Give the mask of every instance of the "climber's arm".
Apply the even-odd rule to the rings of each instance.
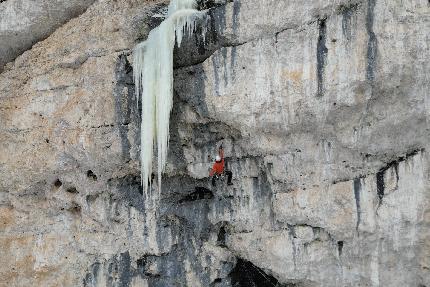
[[[213,176],[215,174],[215,170],[213,166],[210,170],[209,175],[209,176]]]
[[[219,148],[219,155],[221,158],[221,160],[224,160],[224,150],[222,144],[221,145]]]

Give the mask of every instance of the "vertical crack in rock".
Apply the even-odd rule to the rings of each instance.
[[[367,56],[366,73],[366,79],[369,85],[370,99],[366,103],[365,108],[362,114],[360,121],[360,126],[362,126],[363,122],[367,115],[369,110],[370,102],[373,96],[374,84],[376,64],[377,52],[377,39],[373,29],[374,23],[374,12],[376,0],[368,0],[367,6],[366,23],[366,28],[368,36]]]
[[[134,87],[132,75],[132,68],[125,55],[123,54],[118,57],[115,70],[116,84],[114,91],[115,104],[116,122],[119,132],[122,150],[122,155],[124,159],[130,159],[130,151],[131,145],[128,136],[129,128],[128,126],[131,121],[138,123],[138,118],[139,112],[135,110],[136,109],[136,101],[134,95]],[[123,96],[125,92],[127,96]]]
[[[356,204],[357,214],[357,220],[356,229],[358,232],[358,228],[361,220],[361,213],[360,198],[360,194],[362,186],[361,185],[361,179],[359,178],[355,178],[354,181],[353,186],[354,184],[354,192]]]
[[[217,235],[217,242],[218,246],[223,247],[227,247],[226,244],[226,237],[227,233],[226,230],[225,225],[222,225],[219,230],[218,234]]]
[[[240,12],[241,5],[240,0],[234,0],[233,7],[233,19],[232,23],[233,35],[237,35],[238,23],[238,16]]]
[[[140,274],[144,274],[146,265],[147,265],[147,258],[144,256],[136,260],[136,269],[139,275]]]
[[[234,0],[233,7],[233,18],[232,25],[233,35],[235,36],[237,35],[238,25],[239,25],[238,20],[238,16],[240,12],[241,5],[240,0]],[[235,65],[237,52],[237,48],[238,47],[234,46],[231,49],[231,58],[230,62],[231,76],[234,81],[235,75]]]
[[[367,14],[366,19],[366,29],[369,37],[368,41],[367,58],[366,79],[371,82],[374,82],[376,64],[377,50],[377,40],[375,32],[373,31],[374,17],[374,11],[376,0],[368,0]]]
[[[378,198],[379,200],[378,207],[381,205],[385,194],[385,174],[387,170],[394,167],[394,170],[396,174],[396,188],[398,188],[399,176],[399,163],[404,161],[413,156],[417,154],[421,150],[412,150],[414,151],[408,153],[404,156],[399,157],[399,158],[389,163],[378,171],[376,175],[376,181]]]
[[[91,266],[91,269],[87,274],[83,281],[83,285],[84,287],[88,287],[97,286],[97,279],[99,275],[100,267],[101,264],[97,262]]]
[[[132,279],[136,274],[136,272],[131,265],[131,259],[130,255],[128,251],[120,254],[113,257],[106,262],[102,264],[103,263],[96,262],[89,268],[88,272],[83,281],[83,287],[94,287],[99,286],[105,281],[106,286],[112,286],[125,287],[130,286]],[[101,279],[102,283],[97,280]],[[105,278],[101,278],[104,276]]]
[[[295,229],[295,226],[288,224],[287,223],[288,229],[288,231],[292,244],[293,259],[295,270],[297,267],[296,259],[297,253],[297,249],[295,240],[297,237]]]
[[[109,187],[116,191],[116,196],[119,200],[127,202],[128,205],[134,207],[138,212],[145,213],[144,203],[143,198],[138,194],[142,195],[141,181],[139,174],[129,174],[125,176],[120,178],[112,178],[108,180]],[[87,200],[93,201],[98,196],[94,195],[93,198],[87,196]],[[143,226],[146,227],[146,225]]]
[[[214,73],[214,77],[215,91],[217,96],[220,96],[219,87],[220,81],[218,71],[218,67],[217,63],[218,61],[218,57],[219,56],[215,55],[212,57],[212,61]]]
[[[384,195],[384,191],[385,187],[384,178],[385,169],[380,171],[376,174],[376,176],[377,192],[379,200],[378,207],[382,204],[382,202]]]
[[[339,257],[341,257],[343,249],[344,243],[343,241],[339,241],[337,242],[338,250]]]
[[[231,77],[233,81],[235,78],[235,66],[237,51],[237,47],[235,46],[231,48],[231,52],[230,57],[231,57],[230,61]]]
[[[351,38],[351,19],[352,11],[349,9],[345,9],[342,14],[342,28],[343,34],[346,38],[349,41]]]
[[[269,179],[272,175],[271,169],[272,169],[271,165],[267,165],[267,169],[263,169],[261,173],[261,179],[259,182],[258,190],[260,191],[267,196],[267,199],[266,199],[270,206],[269,209],[269,222],[273,228],[276,224],[275,214],[274,210],[273,201],[274,203],[273,196],[273,192]]]
[[[340,9],[340,10],[342,14],[342,31],[344,36],[348,41],[351,40],[352,36],[351,21],[352,16],[354,12],[358,7],[358,4],[355,4],[348,7],[342,6]]]
[[[224,71],[223,75],[224,79],[224,87],[227,87],[228,83],[228,74],[227,57],[227,47],[226,49],[225,47],[221,49],[221,52],[223,60]]]
[[[131,263],[131,259],[128,251],[120,254],[120,258],[118,262],[117,263],[120,273],[118,286],[130,286],[132,277]]]
[[[324,90],[324,71],[326,64],[328,50],[326,46],[326,29],[327,31],[326,23],[326,19],[322,19],[318,21],[319,25],[319,34],[317,48],[317,77],[318,85],[317,96],[320,96],[319,97],[323,96]]]

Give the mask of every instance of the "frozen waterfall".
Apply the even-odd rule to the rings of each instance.
[[[168,16],[159,26],[150,32],[147,40],[137,45],[134,50],[134,78],[137,100],[141,99],[142,107],[141,138],[141,179],[145,197],[148,198],[148,189],[151,178],[153,168],[152,163],[153,158],[154,144],[157,143],[158,160],[157,164],[158,176],[158,190],[161,191],[161,174],[164,170],[167,157],[169,137],[169,120],[172,107],[173,97],[173,52],[176,37],[176,43],[180,46],[184,35],[193,33],[195,29],[196,20],[205,14],[196,10],[196,0],[171,0],[168,9]]]

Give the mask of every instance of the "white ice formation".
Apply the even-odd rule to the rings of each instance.
[[[153,169],[152,162],[153,158],[154,144],[157,143],[158,161],[157,165],[158,177],[158,190],[161,191],[161,175],[164,170],[166,163],[168,149],[169,135],[169,120],[172,107],[173,97],[173,52],[175,44],[175,37],[179,47],[185,34],[191,35],[194,32],[197,19],[202,17],[203,13],[196,10],[196,0],[171,0],[168,9],[168,17],[156,28],[150,32],[147,40],[137,45],[134,50],[134,78],[137,100],[141,99],[142,109],[141,136],[141,177],[144,194],[148,199],[148,190]]]

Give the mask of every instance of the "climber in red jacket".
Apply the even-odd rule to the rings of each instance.
[[[216,160],[211,170],[209,175],[212,177],[212,185],[216,187],[216,182],[215,182],[218,177],[224,174],[228,177],[227,183],[228,185],[232,185],[232,172],[225,169],[224,151],[222,145],[221,145],[219,149],[219,154],[216,156]]]

